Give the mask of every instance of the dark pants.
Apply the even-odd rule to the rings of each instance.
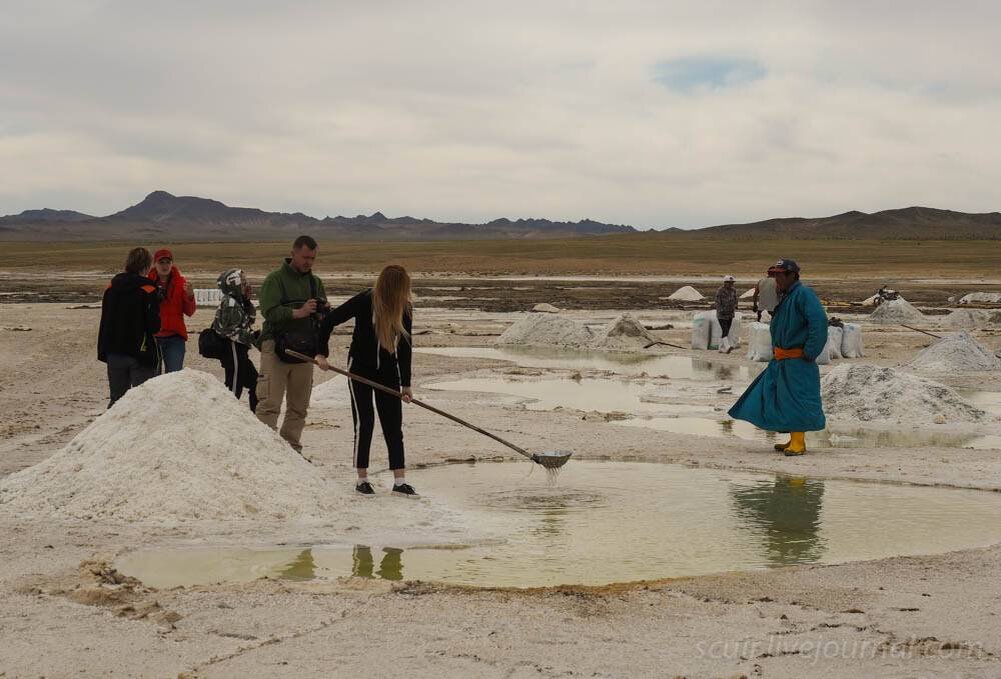
[[[349,379],[349,389],[351,393],[352,411],[354,426],[354,468],[366,469],[369,467],[369,455],[375,420],[375,411],[378,412],[380,424],[389,454],[390,470],[405,468],[402,426],[402,401],[398,398]],[[400,389],[397,377],[361,375],[397,391]],[[373,411],[373,396],[375,407]]]
[[[107,359],[107,370],[110,392],[109,409],[118,400],[132,387],[138,386],[155,375],[157,366],[143,364],[136,358],[121,354],[108,354]]]
[[[733,318],[727,319],[718,319],[719,325],[720,323],[722,333],[721,338],[724,338],[728,337],[733,322]]]
[[[249,356],[249,346],[227,339],[229,346],[220,360],[225,370],[225,384],[239,401],[245,387],[248,391],[250,410],[256,412],[258,401],[256,393],[256,386],[258,378],[258,372]]]
[[[162,358],[162,362],[158,374],[162,374],[179,371],[183,368],[183,364],[186,351],[186,343],[185,339],[177,335],[172,335],[167,337],[157,337],[156,341],[159,347]]]

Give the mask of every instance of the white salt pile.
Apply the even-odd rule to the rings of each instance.
[[[1001,293],[996,293],[979,292],[975,293],[970,293],[962,297],[959,301],[960,304],[978,303],[995,304],[1001,304]]]
[[[0,509],[26,516],[166,523],[189,520],[276,519],[325,516],[332,508],[323,500],[329,497],[325,484],[314,468],[257,418],[212,375],[188,369],[159,377],[133,389],[53,456],[0,482]]]
[[[595,338],[593,332],[583,324],[564,317],[545,314],[527,314],[506,329],[497,340],[498,345],[520,345],[553,346],[575,348],[587,348]]]
[[[553,305],[546,303],[540,303],[533,306],[532,311],[542,313],[559,313],[560,309]]]
[[[973,329],[987,325],[990,321],[990,312],[986,310],[974,309],[957,309],[939,320],[943,326],[959,330],[966,329]]]
[[[903,324],[920,323],[926,318],[922,313],[903,298],[899,296],[897,299],[884,301],[869,315],[869,320],[875,323],[886,324]]]
[[[694,288],[690,286],[685,286],[672,293],[668,298],[669,300],[684,301],[698,301],[704,299],[703,295]]]
[[[960,332],[948,335],[921,351],[910,364],[914,369],[925,372],[946,373],[968,371],[1001,370],[1001,360],[982,346],[966,330]]]
[[[947,386],[890,368],[882,368],[872,365],[844,364],[835,368],[821,380],[824,412],[833,419],[851,419],[866,422],[894,422],[912,425],[932,422],[937,415],[939,421],[968,423],[981,421],[987,413],[972,405]]]
[[[334,377],[320,384],[315,384],[312,389],[310,401],[310,406],[337,406],[345,404],[350,401],[350,396],[348,391],[347,378],[336,374]]]
[[[751,288],[746,291],[740,295],[739,299],[749,299],[753,298],[754,293],[755,289]]]
[[[592,348],[600,350],[617,350],[624,351],[641,350],[651,343],[659,340],[649,333],[641,323],[629,314],[623,314],[596,333],[591,343]]]

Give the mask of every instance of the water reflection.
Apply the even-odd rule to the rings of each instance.
[[[356,577],[369,578],[377,578],[386,580],[399,581],[403,578],[402,554],[404,550],[390,547],[386,547],[382,550],[384,554],[376,572],[374,559],[371,548],[365,545],[356,545],[353,550],[352,559],[352,575]]]
[[[311,549],[305,549],[296,556],[290,563],[277,573],[277,577],[281,579],[305,581],[315,579],[316,575],[316,566]]]
[[[802,477],[778,477],[772,481],[760,481],[748,486],[732,486],[731,493],[736,515],[747,524],[749,528],[762,535],[766,558],[772,565],[781,566],[818,562],[827,549],[819,534],[824,482],[816,480],[808,480]]]

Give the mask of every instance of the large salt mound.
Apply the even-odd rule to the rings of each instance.
[[[884,301],[875,309],[869,317],[869,320],[875,323],[887,324],[912,323],[919,323],[923,321],[925,317],[919,310],[914,307],[902,297],[898,297],[897,299]]]
[[[346,404],[350,402],[350,397],[347,382],[347,378],[336,374],[334,377],[320,384],[313,386],[311,394],[310,406],[334,406]]]
[[[1001,293],[996,293],[979,292],[975,293],[970,293],[962,297],[959,301],[960,304],[978,303],[997,304],[1001,303]]]
[[[595,335],[591,344],[593,348],[601,350],[641,350],[651,343],[659,340],[650,334],[642,324],[629,314],[623,314],[607,325]]]
[[[698,301],[704,299],[703,295],[694,288],[690,286],[685,286],[672,293],[668,298],[669,300],[686,301]]]
[[[862,364],[844,364],[833,369],[822,380],[822,396],[825,413],[835,419],[850,419],[868,422],[890,422],[905,423],[910,426],[921,423],[930,423],[940,414],[948,423],[963,422],[978,422],[984,418],[985,413],[966,401],[949,387],[927,379],[888,368]]]
[[[943,326],[959,330],[966,329],[973,329],[987,325],[990,321],[990,312],[986,310],[972,309],[956,309],[939,321]]]
[[[317,471],[256,417],[212,375],[188,369],[158,377],[134,388],[74,438],[65,448],[40,463],[0,481],[0,509],[22,517],[92,519],[166,524],[202,520],[322,518],[331,516],[330,493]]]
[[[1001,369],[1001,359],[999,359],[981,345],[965,330],[944,337],[920,352],[911,363],[911,367],[924,372],[948,373],[960,371],[980,371]]]
[[[497,340],[497,344],[506,345],[526,345],[555,346],[577,348],[587,348],[595,338],[592,331],[583,324],[561,316],[533,313],[524,316],[504,331]]]

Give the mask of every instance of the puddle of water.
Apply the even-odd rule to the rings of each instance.
[[[839,428],[820,432],[807,432],[807,446],[837,448],[891,448],[914,447],[942,447],[984,449],[1001,449],[1001,436],[942,432],[926,429],[913,429],[896,431]],[[722,420],[696,417],[650,417],[618,421],[614,423],[621,426],[644,427],[675,433],[715,437],[727,437],[772,444],[787,436],[764,431],[747,422],[729,419]]]
[[[644,372],[652,376],[665,375],[674,379],[700,380],[705,381],[720,380],[748,383],[764,369],[765,363],[746,366],[727,364],[689,357],[673,355],[647,355],[628,352],[586,352],[530,347],[507,348],[477,347],[434,347],[430,348],[416,348],[415,352],[448,356],[509,361],[523,367],[587,370],[604,370],[624,375],[638,375]]]
[[[585,411],[643,413],[697,412],[712,413],[712,407],[708,405],[670,404],[648,402],[641,399],[653,394],[657,388],[652,385],[618,380],[594,378],[513,380],[493,378],[469,378],[432,384],[428,387],[435,390],[480,392],[502,394],[532,400],[525,406],[531,410],[551,410],[558,407]]]
[[[663,464],[576,461],[566,467],[555,487],[524,463],[487,463],[435,467],[409,472],[422,494],[464,512],[473,523],[497,533],[504,540],[488,545],[397,548],[391,545],[315,545],[282,549],[176,548],[134,552],[115,561],[116,568],[156,587],[248,581],[264,576],[295,580],[326,579],[349,575],[390,580],[422,580],[482,586],[530,587],[569,583],[596,584],[813,563],[831,563],[905,555],[937,553],[992,544],[1001,539],[1001,496],[986,492],[807,479],[686,468]]]

